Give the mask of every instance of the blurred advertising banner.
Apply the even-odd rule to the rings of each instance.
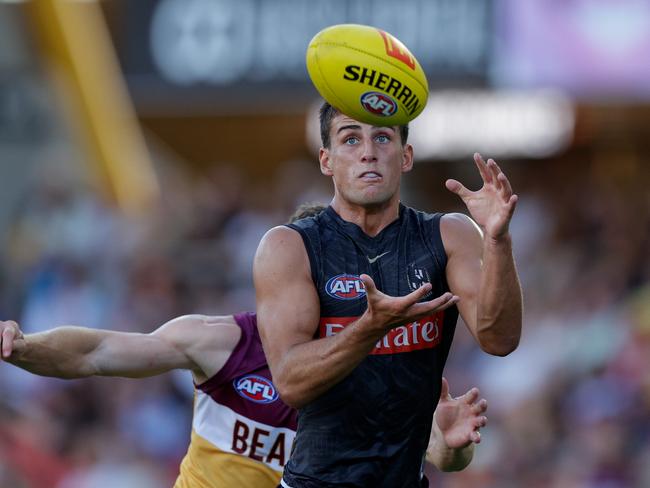
[[[492,1],[460,0],[289,0],[140,0],[136,2],[122,1],[115,32],[119,52],[129,85],[139,106],[148,109],[162,108],[248,111],[266,107],[291,109],[291,104],[312,98],[317,94],[309,82],[305,64],[305,52],[310,39],[324,27],[341,23],[357,23],[373,25],[388,31],[403,41],[418,58],[433,86],[465,85],[482,86],[486,81],[491,35]]]
[[[578,98],[604,98],[629,99],[650,98],[650,0],[499,0],[495,5],[495,51],[492,79],[497,86],[512,86],[521,88],[549,86],[566,90]]]

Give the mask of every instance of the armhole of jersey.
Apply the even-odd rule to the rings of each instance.
[[[442,269],[446,268],[447,261],[447,257],[442,238],[441,234],[440,223],[441,217],[445,214],[441,213],[435,213],[432,222],[432,236],[434,247],[434,251],[437,259]]]
[[[442,272],[441,275],[446,289],[449,289],[446,278],[446,274],[447,256],[441,234],[440,221],[444,213],[439,212],[434,214],[431,223],[431,234],[433,254]]]
[[[239,370],[239,364],[243,358],[239,351],[243,349],[248,350],[250,340],[253,330],[250,316],[254,315],[247,312],[241,312],[233,315],[236,325],[241,329],[241,335],[236,345],[231,352],[229,357],[220,369],[211,377],[199,384],[194,382],[195,388],[208,393],[216,387],[231,380],[229,379],[230,372]]]
[[[318,286],[318,275],[317,262],[315,254],[309,236],[305,230],[293,224],[286,224],[286,226],[298,232],[302,238],[304,246],[308,255],[309,260],[310,264],[310,270],[312,279],[314,286]]]

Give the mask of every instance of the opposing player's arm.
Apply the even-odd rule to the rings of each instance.
[[[446,276],[451,291],[460,296],[458,307],[463,319],[483,350],[491,354],[504,356],[516,349],[520,339],[522,323],[522,293],[514,261],[511,238],[508,228],[517,199],[507,179],[492,159],[486,164],[478,153],[474,159],[485,183],[481,190],[472,192],[455,180],[448,180],[447,187],[462,198],[476,222],[463,214],[446,214],[441,220],[441,234],[448,258]]]
[[[440,399],[434,415],[430,439],[426,454],[426,460],[435,465],[440,471],[458,471],[463,469],[471,462],[474,452],[474,445],[481,441],[479,429],[486,425],[487,419],[484,414],[487,409],[487,403],[485,399],[479,399],[480,394],[478,388],[473,388],[458,398],[451,398],[447,381],[443,377]]]
[[[229,323],[228,317],[209,317],[198,315],[188,315],[171,320],[150,334],[130,333],[71,326],[63,326],[41,333],[24,335],[14,321],[0,322],[2,359],[35,374],[63,378],[77,378],[91,376],[116,376],[137,378],[156,375],[173,369],[191,369],[197,381],[206,379],[220,369],[239,337],[238,327]]]
[[[258,327],[267,358],[275,383],[285,403],[298,409],[322,394],[348,375],[371,350],[390,328],[452,305],[458,299],[449,293],[428,302],[418,303],[430,290],[429,284],[404,297],[390,297],[379,292],[369,276],[362,275],[367,294],[368,307],[362,316],[335,335],[314,340],[320,317],[320,302],[311,276],[309,260],[301,236],[294,230],[284,227],[276,227],[266,234],[259,245],[254,262],[254,276],[257,299]]]

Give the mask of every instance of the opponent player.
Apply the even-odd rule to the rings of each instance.
[[[407,143],[408,127],[376,127],[351,119],[325,103],[320,114],[322,146],[319,156],[321,172],[333,179],[334,196],[330,206],[322,214],[270,230],[261,240],[253,265],[260,333],[273,378],[283,400],[299,410],[297,435],[281,483],[284,488],[371,487],[418,487],[428,485],[422,469],[434,409],[440,396],[442,375],[459,312],[482,349],[491,354],[506,355],[517,347],[521,333],[522,299],[508,229],[517,199],[506,177],[493,160],[484,161],[477,153],[474,158],[484,186],[474,193],[455,180],[446,181],[447,188],[461,197],[474,220],[462,214],[426,214],[400,204],[401,174],[412,170],[413,148]]]
[[[62,327],[38,334],[24,335],[14,321],[0,322],[0,334],[3,359],[35,374],[64,378],[95,376],[147,377],[174,369],[192,370],[196,389],[192,435],[188,451],[181,465],[180,475],[175,484],[177,488],[216,487],[271,488],[278,485],[281,472],[290,451],[296,426],[295,411],[281,401],[271,380],[257,332],[255,314],[244,313],[233,316],[212,317],[193,315],[176,318],[149,335],[73,327]],[[440,469],[447,471],[462,469],[471,461],[474,443],[480,442],[479,428],[485,425],[486,401],[478,399],[479,391],[475,387],[461,397],[452,399],[446,385],[442,394],[427,459]]]
[[[228,488],[232,487],[271,488],[277,485],[290,450],[296,427],[296,412],[279,399],[263,354],[254,314],[242,313],[231,316],[210,317],[198,315],[183,316],[170,321],[150,334],[127,333],[78,327],[62,327],[38,334],[24,335],[14,321],[0,322],[0,355],[4,360],[35,374],[65,378],[96,376],[147,377],[175,369],[187,369],[192,371],[195,383],[194,417],[190,445],[181,466],[175,488]],[[444,471],[462,469],[471,461],[474,443],[480,442],[479,428],[485,425],[486,401],[480,399],[476,387],[457,399],[452,399],[446,386],[441,394],[440,403],[430,441],[428,460]],[[317,214],[323,207],[310,206],[297,210],[296,217]]]

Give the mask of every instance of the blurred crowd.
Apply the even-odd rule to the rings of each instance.
[[[495,358],[479,352],[463,326],[459,326],[446,371],[457,396],[472,385],[478,385],[488,401],[488,424],[472,465],[464,473],[435,475],[433,485],[448,488],[475,486],[495,488],[638,488],[650,486],[650,191],[650,174],[641,157],[626,157],[625,153],[602,156],[591,153],[571,159],[541,161],[504,165],[521,197],[511,229],[524,293],[525,315],[522,345],[507,358]]]
[[[613,488],[650,486],[650,206],[648,171],[634,162],[612,169],[611,162],[590,158],[572,168],[555,162],[518,162],[504,165],[521,197],[512,228],[525,297],[525,330],[520,348],[507,358],[493,358],[479,351],[463,325],[459,324],[446,372],[455,396],[476,385],[489,402],[489,422],[470,468],[460,473],[444,474],[429,471],[433,486],[444,488],[466,487]],[[126,217],[87,188],[71,185],[55,175],[40,172],[12,218],[0,257],[0,311],[3,319],[16,319],[28,334],[66,324],[148,333],[172,317],[187,313],[223,314],[255,309],[250,266],[259,239],[268,228],[286,221],[294,206],[306,200],[328,202],[329,186],[314,164],[297,161],[278,171],[277,180],[253,187],[236,167],[221,163],[200,176],[185,175],[167,183],[160,209],[146,220]],[[180,372],[143,380],[97,378],[68,381],[32,376],[6,364],[0,367],[0,488],[158,488],[172,485],[189,440],[193,391],[191,375]],[[412,175],[442,190],[441,169],[454,173],[453,164],[437,167],[434,162]],[[445,211],[463,210],[456,202],[432,197],[426,204]],[[409,188],[404,201],[420,200],[416,188]]]
[[[320,190],[300,183],[300,172],[311,168],[305,162],[289,162],[273,182],[256,189],[235,166],[221,164],[201,175],[178,172],[162,176],[165,197],[147,218],[125,216],[77,179],[65,176],[68,170],[35,168],[34,176],[7,229],[0,259],[0,316],[17,320],[27,334],[66,324],[147,333],[176,316],[190,313],[229,314],[255,308],[251,260],[261,236],[271,227],[286,221],[300,201],[314,199]],[[0,362],[0,481],[0,488],[159,488],[172,485],[189,441],[193,394],[192,376],[185,371],[143,380],[98,378],[68,381],[34,376]]]

